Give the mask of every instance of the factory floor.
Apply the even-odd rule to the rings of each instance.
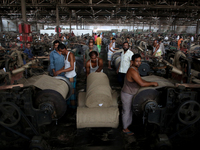
[[[41,129],[43,139],[48,143],[52,150],[151,150],[156,149],[156,137],[153,133],[154,127],[146,128],[143,124],[141,118],[133,118],[133,124],[130,128],[135,134],[132,136],[125,135],[122,131],[121,113],[119,117],[119,125],[117,129],[109,128],[92,128],[76,129],[76,109],[68,109],[67,110],[64,116],[56,122],[54,122],[49,125],[45,126],[45,128]],[[195,149],[198,144],[199,134],[190,138],[180,138],[175,134],[172,140],[172,149],[191,149]],[[9,142],[5,139],[0,140],[0,150],[9,150],[7,149],[16,150],[28,150],[29,148],[30,142],[26,140],[20,138]],[[121,89],[117,81],[117,75],[115,70],[107,70],[107,53],[104,47],[102,47],[102,51],[100,55],[104,62],[104,66],[103,70],[108,76],[110,83],[111,88],[120,92]],[[82,69],[81,69],[78,75],[77,80],[77,87],[76,91],[84,91],[86,87],[86,78],[85,74]],[[120,113],[121,111],[121,107],[120,96],[118,100],[119,107]],[[83,67],[81,62],[79,60],[79,68]],[[164,150],[169,150],[169,147],[165,147]],[[38,150],[37,148],[33,150]],[[0,131],[2,131],[1,127]]]

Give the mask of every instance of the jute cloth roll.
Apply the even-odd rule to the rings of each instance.
[[[78,107],[88,107],[85,105],[86,97],[86,92],[79,92],[78,97]],[[116,92],[118,91],[112,90],[112,100],[111,107],[118,107],[117,98],[118,100],[119,95],[120,94]]]
[[[63,97],[65,99],[69,91],[69,87],[68,86],[64,81],[60,80],[57,79],[47,75],[40,75],[38,76],[34,76],[28,79],[19,81],[19,83],[24,84],[24,86],[30,86],[32,85],[38,88],[43,90],[45,89],[49,89],[54,90],[60,93]]]
[[[89,74],[89,76],[87,78],[87,85],[86,100],[85,105],[90,108],[97,107],[110,107],[112,103],[112,91],[110,87],[109,80],[106,74],[105,74],[101,72],[96,72]]]
[[[77,128],[94,127],[108,127],[117,128],[119,123],[119,112],[118,107],[100,108],[93,108],[81,107],[77,107],[77,119],[76,117],[77,123]]]

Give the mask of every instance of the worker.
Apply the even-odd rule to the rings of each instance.
[[[97,36],[96,32],[94,35],[94,40],[96,43]]]
[[[77,76],[75,69],[76,63],[74,54],[67,50],[65,45],[64,44],[60,44],[58,48],[58,49],[62,51],[62,55],[63,54],[65,58],[64,62],[65,64],[61,69],[56,71],[56,75],[58,75],[62,73],[65,73],[65,77],[71,82],[72,86],[72,94],[68,100],[67,101],[67,106],[68,104],[69,108],[73,108],[73,109],[77,107],[76,96],[75,90],[76,88],[76,74]]]
[[[90,73],[95,72],[103,72],[103,60],[100,58],[98,58],[98,53],[96,51],[92,51],[89,53],[90,59],[87,61],[86,66],[86,73],[87,77]]]
[[[183,40],[183,38],[182,35],[178,41],[178,50],[180,50],[181,43]]]
[[[98,54],[98,50],[94,50],[93,47],[93,42],[90,42],[89,45],[89,49],[85,51],[85,53],[83,57],[84,59],[83,58],[84,67],[86,67],[86,62],[90,59],[89,54],[91,51],[96,51]],[[85,69],[84,70],[85,72]]]
[[[118,50],[119,48],[116,47],[116,39],[114,38],[112,38],[113,44],[113,46],[112,46],[114,50]]]
[[[90,39],[88,45],[89,47],[89,43],[93,43],[93,50],[98,51],[98,47],[95,45],[95,41],[92,39]]]
[[[57,50],[58,47],[60,43],[58,40],[55,40],[53,43],[53,50]]]
[[[121,87],[123,87],[125,75],[126,75],[127,71],[131,64],[131,59],[134,54],[129,48],[129,46],[128,42],[124,42],[123,45],[123,52],[121,54],[121,61],[119,66],[117,70],[118,77],[118,81]]]
[[[127,41],[129,45],[129,48],[131,51],[132,47],[132,42],[130,41],[130,37],[127,37]]]
[[[159,39],[157,43],[157,41],[154,41],[154,44],[153,49],[154,47],[153,52],[153,56],[160,57],[160,56],[164,56],[165,54],[165,49],[161,39]]]
[[[28,41],[26,44],[26,49],[22,52],[25,53],[27,55],[29,60],[32,60],[33,58],[33,56],[31,48],[31,45]]]
[[[100,35],[98,35],[97,40],[96,38],[95,44],[97,44],[97,47],[100,54],[101,51],[101,47],[102,41],[100,37]]]
[[[113,43],[115,42],[115,38],[113,38],[108,46],[108,52],[107,56],[108,62],[108,69],[112,70],[111,65],[111,58],[112,54],[116,51],[115,50],[113,47]]]
[[[53,50],[50,54],[50,69],[52,70],[53,74],[53,76],[58,76],[56,75],[61,76],[65,77],[64,76],[64,72],[59,74],[55,72],[63,68],[64,66],[64,59],[65,59],[63,55],[62,54],[62,49],[59,49],[59,45],[58,48]],[[54,43],[55,45],[57,41],[54,41]]]
[[[128,129],[129,126],[132,122],[132,113],[131,109],[132,105],[132,99],[139,89],[141,87],[158,86],[158,83],[156,82],[148,82],[142,79],[139,74],[138,69],[141,64],[141,58],[140,54],[136,54],[132,56],[132,62],[130,68],[129,68],[125,77],[124,83],[123,87],[121,91],[122,111],[122,117],[123,129],[123,133],[127,134],[128,135],[133,135],[134,133]]]

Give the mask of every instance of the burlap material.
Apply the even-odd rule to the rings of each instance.
[[[78,107],[86,107],[85,103],[86,99],[85,101],[86,97],[86,92],[79,92],[78,97]],[[118,100],[119,94],[117,91],[113,90],[112,91],[112,100],[111,107],[118,107],[117,98]]]
[[[164,87],[174,87],[175,85],[168,80],[162,77],[157,76],[153,75],[149,76],[142,77],[143,80],[150,82],[157,82],[158,84],[158,86],[156,87],[150,86],[152,87],[142,87],[138,90],[137,94],[138,93],[141,91],[148,89],[158,89]]]
[[[77,128],[94,127],[108,127],[117,128],[119,123],[119,112],[118,107],[102,108],[92,108],[82,107],[78,107],[77,110]]]
[[[86,103],[85,101],[86,106],[90,108],[95,107],[110,107],[112,103],[112,98],[111,89],[109,83],[109,81],[107,75],[101,72],[96,72],[89,74],[89,76],[87,78],[87,86],[86,99]]]
[[[181,65],[179,59],[182,55],[182,57],[186,57],[186,55],[181,51],[177,51],[175,54],[173,64],[174,66],[181,70]]]
[[[30,78],[26,80],[21,80],[20,84],[21,83],[25,85],[23,86],[29,86],[33,85],[38,88],[43,90],[45,89],[49,89],[54,90],[60,93],[63,97],[65,99],[69,91],[69,88],[67,84],[63,81],[52,77],[47,75],[38,75],[40,76],[35,76]]]

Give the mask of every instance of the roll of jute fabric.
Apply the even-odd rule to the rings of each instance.
[[[106,74],[105,74],[101,72],[94,72],[90,74],[89,75],[87,78],[87,85],[86,96],[86,100],[85,105],[90,108],[97,107],[110,107],[112,104],[112,91],[110,87],[109,80]]]
[[[77,110],[76,121],[77,119],[77,128],[95,127],[108,127],[117,128],[119,124],[119,112],[118,107],[100,108],[92,108],[82,107],[78,107]]]

